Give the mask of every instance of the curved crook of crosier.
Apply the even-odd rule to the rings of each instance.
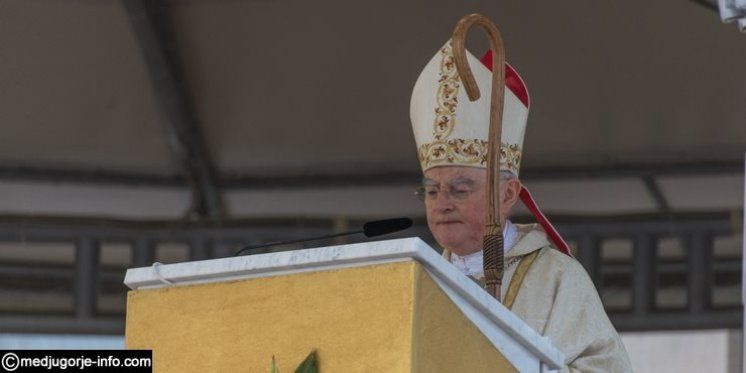
[[[499,168],[499,158],[501,142],[502,122],[504,98],[504,73],[505,55],[502,37],[495,24],[483,15],[474,13],[463,17],[456,25],[452,36],[453,52],[457,70],[470,101],[479,100],[480,92],[466,57],[465,42],[468,31],[474,25],[480,26],[487,34],[493,55],[492,64],[492,88],[490,106],[489,137],[488,157],[487,161],[488,199],[489,206],[487,224],[494,224],[499,223],[499,201],[496,195],[499,187],[499,172],[495,172],[496,167]]]

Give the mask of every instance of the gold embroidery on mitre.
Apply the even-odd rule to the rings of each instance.
[[[438,106],[435,108],[434,133],[435,140],[442,140],[451,134],[455,125],[455,114],[458,101],[458,94],[460,83],[452,50],[451,41],[440,50],[442,56],[438,81],[439,85],[436,95],[436,101]]]
[[[500,168],[511,171],[515,174],[518,175],[521,159],[522,152],[520,147],[516,144],[501,143],[500,152]]]
[[[418,150],[418,157],[423,171],[435,166],[451,165],[472,166],[482,167],[486,166],[487,158],[488,142],[480,139],[452,139],[448,140],[439,140],[421,145]],[[520,166],[522,152],[520,147],[516,144],[502,143],[500,149],[500,169],[514,172],[517,176]]]

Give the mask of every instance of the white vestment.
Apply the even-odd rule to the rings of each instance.
[[[516,225],[518,233],[514,244],[505,254],[506,267],[501,290],[503,300],[520,259],[538,250],[538,254],[527,271],[512,305],[511,311],[539,333],[550,338],[551,342],[564,353],[566,365],[562,372],[632,372],[631,364],[621,340],[605,312],[598,294],[591,280],[579,262],[551,247],[546,235],[536,224]],[[443,256],[450,261],[451,253],[445,250]]]

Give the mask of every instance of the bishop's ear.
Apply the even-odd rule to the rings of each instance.
[[[503,218],[509,216],[512,209],[519,198],[520,191],[522,186],[521,182],[516,178],[509,179],[501,179],[500,184],[501,194],[500,192],[501,202],[500,211]]]

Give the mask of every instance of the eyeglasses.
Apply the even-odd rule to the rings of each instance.
[[[440,185],[427,185],[417,188],[414,194],[422,201],[432,201],[437,200],[439,194],[444,192],[446,196],[454,201],[458,201],[458,202],[466,200],[475,190],[469,183],[461,182],[447,184],[447,190],[441,190]]]

